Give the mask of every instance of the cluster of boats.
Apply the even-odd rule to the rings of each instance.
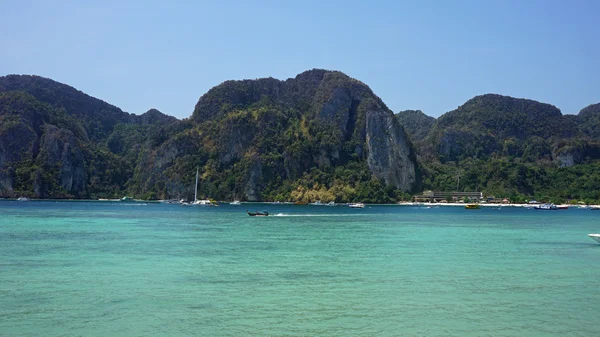
[[[210,199],[197,199],[198,193],[198,186],[199,172],[197,169],[196,176],[195,186],[194,201],[192,202],[188,202],[182,199],[178,201],[170,200],[161,200],[161,203],[170,203],[168,204],[177,203],[183,206],[219,206],[219,204],[216,200]],[[232,202],[231,201],[230,205],[241,205],[241,201],[236,200]]]
[[[557,205],[550,203],[543,203],[545,204],[541,204],[527,205],[523,207],[526,208],[538,210],[567,210],[569,207],[569,205]],[[466,204],[465,207],[467,209],[480,209],[480,204]],[[600,210],[600,207],[595,207],[591,206],[593,207],[589,207],[589,209],[594,210]],[[506,207],[510,205],[500,205],[501,208],[503,206]],[[585,207],[578,207],[581,208],[587,208]]]
[[[219,206],[219,203],[214,200],[207,199],[204,199],[200,200],[195,200],[192,202],[186,202],[184,201],[179,203],[183,206]]]
[[[307,205],[320,206],[331,206],[346,205],[351,208],[363,208],[365,207],[364,203],[355,203],[341,204],[337,204],[333,201],[331,201],[327,203],[323,203],[320,201],[315,201],[317,202],[310,203]]]

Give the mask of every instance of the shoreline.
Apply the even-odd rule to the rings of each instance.
[[[31,202],[82,202],[115,203],[141,203],[164,204],[178,204],[176,203],[166,203],[161,200],[146,200],[136,199],[132,200],[108,199],[30,199],[26,201],[20,201],[14,198],[0,198],[0,201]],[[408,206],[425,207],[432,206],[455,207],[463,207],[469,203],[430,203],[408,202],[396,202],[398,203],[377,204],[363,203],[366,205],[391,206]],[[532,208],[540,204],[511,204],[489,203],[477,203],[481,207],[498,207],[502,208],[506,207],[519,208]],[[292,202],[282,202],[278,203],[269,201],[243,201],[244,204],[261,204],[284,205],[297,205]],[[571,204],[557,204],[555,206],[573,208],[600,208],[600,205],[590,204],[591,205]],[[217,203],[224,204],[228,204],[233,201],[217,201]],[[349,203],[336,203],[336,206],[345,206]],[[314,205],[304,204],[299,206],[316,206]]]
[[[540,205],[544,203],[536,204],[511,204],[489,203],[418,203],[404,202],[400,202],[399,205],[412,206],[438,206],[459,207],[463,207],[468,204],[476,204],[482,207],[505,207],[528,208],[534,208],[536,205]],[[600,207],[600,205],[594,205],[562,204],[556,204],[557,207],[581,208]]]

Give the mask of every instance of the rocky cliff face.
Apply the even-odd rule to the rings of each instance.
[[[108,157],[103,154],[104,142],[117,128],[121,135],[126,134],[128,138],[121,145],[129,150],[146,141],[145,135],[150,133],[154,140],[160,142],[163,136],[158,130],[177,122],[175,118],[164,115],[156,110],[151,110],[140,116],[128,114],[113,106],[70,87],[51,80],[35,76],[8,75],[0,78],[0,197],[13,197],[23,195],[41,198],[80,197],[90,197],[89,187],[97,191],[101,181],[118,183],[122,182],[122,172],[128,169],[114,166],[118,159],[112,158],[113,163],[102,162]],[[124,185],[113,189],[122,190]],[[112,140],[120,141],[118,135]],[[95,176],[90,178],[88,170]],[[116,165],[122,166],[125,161]]]
[[[320,70],[311,70],[284,81],[269,78],[256,80],[228,81],[213,88],[199,99],[188,126],[177,132],[199,146],[196,150],[180,151],[179,145],[168,141],[151,152],[150,161],[139,166],[137,186],[148,186],[149,181],[158,183],[163,179],[159,173],[185,167],[186,175],[193,176],[194,167],[200,167],[202,177],[200,185],[201,195],[215,197],[225,189],[225,197],[235,196],[254,201],[262,200],[268,191],[281,191],[282,186],[294,183],[316,168],[326,176],[332,176],[333,170],[351,163],[364,163],[374,178],[403,191],[410,191],[418,185],[417,165],[413,149],[402,127],[395,119],[393,114],[377,96],[364,84],[339,72]],[[162,163],[160,170],[149,170],[152,161]],[[180,190],[166,190],[169,196],[187,192]],[[187,166],[180,163],[184,158],[193,164]],[[325,184],[332,184],[333,179]]]
[[[366,131],[367,158],[369,167],[376,177],[382,178],[389,185],[395,186],[405,191],[411,191],[418,180],[416,165],[416,157],[409,141],[403,129],[399,124],[396,118],[383,109],[375,109],[367,112]]]
[[[476,189],[483,185],[499,193],[533,193],[534,187],[546,184],[545,169],[567,170],[580,164],[593,166],[600,157],[600,104],[584,108],[579,115],[564,116],[553,106],[533,101],[491,94],[478,96],[436,120],[416,111],[404,111],[396,117],[365,84],[336,71],[312,70],[283,81],[272,78],[224,82],[200,97],[191,118],[180,121],[153,109],[140,116],[133,115],[63,84],[35,76],[0,76],[0,197],[28,196],[46,198],[89,197],[118,197],[126,194],[144,198],[193,198],[195,171],[200,170],[199,196],[221,199],[240,198],[248,200],[351,201],[392,202],[405,191],[418,190],[422,180],[427,188],[452,190],[456,172],[464,169],[463,188]],[[419,148],[419,165],[404,126]],[[584,191],[593,190],[592,179],[586,179]]]
[[[290,153],[289,149],[283,149],[285,171],[280,173],[286,178],[296,178],[300,172],[305,171],[305,166],[293,160],[294,156],[306,159],[308,157],[314,166],[323,168],[345,164],[351,155],[366,160],[373,175],[389,184],[406,191],[412,190],[417,182],[415,157],[412,147],[402,127],[395,119],[393,114],[383,103],[366,85],[339,72],[319,70],[313,70],[300,74],[296,78],[283,81],[272,79],[264,79],[253,81],[230,81],[213,89],[201,97],[194,112],[193,118],[200,123],[210,120],[217,120],[229,111],[250,109],[254,106],[270,106],[280,111],[282,115],[263,113],[262,118],[271,119],[265,123],[272,128],[279,126],[295,129],[284,120],[277,121],[278,117],[289,118],[297,118],[305,123],[306,138],[316,141],[309,153]],[[253,127],[253,123],[245,123],[244,133],[239,129],[231,128],[219,138],[228,146],[223,148],[222,161],[227,162],[233,158],[240,158],[242,153],[248,150],[258,134],[265,129]],[[256,177],[259,170],[254,170],[250,177]],[[258,152],[277,150],[271,147]],[[302,125],[293,131],[302,132]],[[273,120],[276,125],[269,125]]]
[[[47,124],[44,131],[41,141],[40,161],[46,165],[58,167],[58,185],[70,194],[76,197],[86,196],[86,191],[87,179],[83,155],[81,150],[72,131],[59,128],[53,125]],[[34,186],[34,190],[40,191],[36,197],[48,197],[48,194],[43,192],[43,188]]]
[[[32,95],[18,92],[0,93],[0,118],[1,122],[0,133],[0,180],[2,184],[0,192],[3,196],[14,196],[14,187],[18,184],[19,194],[24,190],[34,189],[34,197],[48,198],[57,192],[52,186],[60,188],[66,194],[78,197],[85,196],[87,180],[83,156],[74,132],[65,128],[70,124],[67,117],[53,110],[50,106],[36,100]],[[75,132],[81,132],[80,128],[74,127]],[[31,171],[34,166],[38,167]]]
[[[24,161],[24,160],[31,159],[32,155],[36,150],[38,145],[38,138],[34,131],[27,124],[13,121],[8,121],[8,118],[0,118],[0,196],[13,196],[15,168],[12,164]]]

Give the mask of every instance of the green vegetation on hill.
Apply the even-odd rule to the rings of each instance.
[[[513,202],[523,202],[530,199],[559,203],[563,203],[568,200],[580,200],[590,203],[598,203],[600,199],[600,165],[599,161],[562,168],[518,162],[504,158],[496,158],[487,160],[471,159],[460,162],[459,166],[447,164],[432,164],[425,172],[424,185],[427,189],[447,191],[455,190],[458,183],[460,191],[484,191],[486,195],[509,198]]]
[[[395,124],[387,131],[366,127],[368,119],[375,126],[382,121],[394,121],[393,115],[365,85],[340,73],[313,69],[287,81],[271,79],[228,81],[212,89],[200,98],[193,115],[184,128],[172,136],[177,142],[169,140],[158,147],[148,151],[145,159],[140,162],[130,186],[135,193],[151,190],[158,191],[157,197],[171,197],[175,195],[191,198],[195,167],[200,167],[201,179],[199,190],[201,195],[218,199],[273,200],[307,202],[318,200],[339,202],[361,200],[376,202],[393,202],[414,184],[414,180],[403,185],[403,181],[386,181],[386,167],[377,167],[382,155],[387,160],[396,161],[414,173],[414,154],[399,125]],[[391,147],[385,147],[382,154],[376,153],[369,148],[381,141],[390,143]],[[409,149],[405,152],[395,148],[405,145]],[[381,168],[379,177],[372,171]],[[373,137],[369,143],[367,136]],[[368,164],[370,158],[374,164]]]
[[[429,133],[433,126],[435,125],[436,119],[425,114],[420,110],[406,110],[398,113],[396,115],[399,121],[404,127],[407,132],[411,137],[412,140],[416,142],[422,141]]]
[[[145,143],[156,144],[164,140],[163,130],[178,120],[154,110],[140,116],[130,115],[113,106],[84,94],[68,86],[41,77],[12,75],[0,78],[0,197],[26,196],[44,198],[66,198],[113,197],[121,195],[125,192],[137,162],[137,150]]]
[[[580,122],[582,132],[587,136],[593,138],[600,138],[600,103],[596,104],[590,105],[580,111],[576,117]]]
[[[573,138],[580,133],[576,122],[562,115],[558,109],[553,106],[529,100],[489,94],[473,98],[457,109],[449,112],[438,118],[428,137],[428,141],[432,147],[431,151],[443,161],[454,161],[471,157],[484,158],[507,151],[515,151],[515,155],[526,155],[530,152],[535,151],[531,155],[535,157],[551,151],[552,143],[557,140]]]
[[[533,101],[497,95],[484,95],[473,98],[457,109],[439,117],[427,136],[421,141],[416,143],[423,174],[423,188],[435,190],[456,190],[460,178],[459,191],[479,191],[499,197],[507,197],[515,201],[533,198],[541,200],[560,202],[571,199],[599,200],[600,174],[595,172],[600,164],[600,145],[590,130],[590,121],[597,117],[596,106],[590,106],[577,116],[564,116],[553,106]],[[408,133],[412,132],[409,127],[415,124],[407,124]]]
[[[68,86],[41,77],[11,75],[0,78],[0,197],[27,196],[41,198],[114,198],[129,194],[138,198],[193,198],[195,173],[198,168],[201,176],[199,191],[201,196],[219,199],[344,202],[356,201],[384,203],[410,199],[410,194],[426,189],[443,190],[480,190],[487,194],[519,201],[531,198],[559,202],[569,199],[600,202],[600,104],[590,105],[575,116],[564,116],[553,106],[529,100],[489,94],[476,97],[435,120],[418,111],[403,111],[395,116],[366,85],[339,72],[314,69],[284,81],[269,78],[256,80],[228,81],[213,88],[200,98],[191,117],[181,121],[152,109],[141,115],[132,115]]]

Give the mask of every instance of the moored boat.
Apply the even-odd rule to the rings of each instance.
[[[20,197],[16,200],[22,202],[27,201],[31,200],[30,199],[26,197]]]
[[[593,239],[599,243],[600,243],[600,234],[588,234],[589,237]]]
[[[238,200],[234,200],[234,201],[229,204],[231,205],[241,205],[241,202]]]
[[[218,204],[215,200],[207,199],[200,199],[202,200],[197,199],[198,191],[198,187],[199,171],[197,168],[196,176],[195,187],[194,200],[191,204],[191,205],[198,206],[218,206]]]
[[[214,201],[209,199],[200,199],[202,200],[197,200],[192,203],[192,205],[199,206],[215,206],[219,205]]]
[[[557,206],[553,204],[549,203],[544,204],[538,205],[537,205],[533,208],[536,210],[558,210]]]
[[[465,209],[480,209],[480,205],[478,204],[467,204],[466,206],[465,204]]]
[[[359,202],[360,203],[352,203],[348,205],[350,209],[351,208],[364,208],[365,206],[364,204]]]

